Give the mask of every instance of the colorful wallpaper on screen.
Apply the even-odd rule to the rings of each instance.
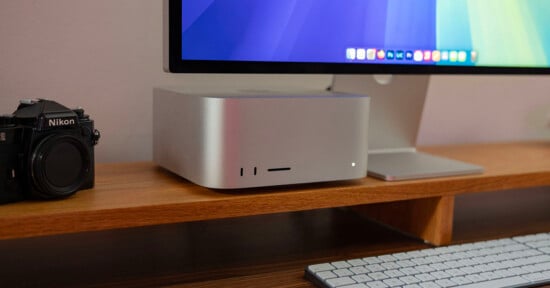
[[[449,65],[527,67],[550,67],[550,1],[546,0],[183,0],[182,11],[182,59],[188,60],[257,61],[344,63],[352,62],[429,65]]]

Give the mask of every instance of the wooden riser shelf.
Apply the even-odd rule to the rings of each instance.
[[[423,151],[484,166],[486,172],[480,175],[440,178],[426,180],[395,182],[385,182],[370,178],[348,182],[328,183],[230,191],[217,191],[197,186],[150,163],[96,164],[96,185],[94,189],[79,192],[70,199],[48,202],[28,201],[0,206],[0,239],[9,239],[144,226],[217,219],[338,207],[355,206],[362,213],[396,226],[436,244],[448,243],[452,234],[452,212],[454,196],[459,194],[545,186],[550,186],[550,143],[482,144],[424,148]],[[394,216],[403,212],[405,220]],[[392,212],[383,214],[384,209]]]

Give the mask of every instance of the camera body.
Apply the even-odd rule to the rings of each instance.
[[[43,100],[24,100],[12,115],[0,117],[0,203],[12,202],[30,198],[49,199],[57,199],[67,197],[83,189],[88,189],[94,187],[94,147],[99,139],[99,132],[94,129],[94,122],[85,114],[83,109],[70,109],[53,101]]]

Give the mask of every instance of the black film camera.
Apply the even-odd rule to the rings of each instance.
[[[23,100],[14,113],[8,116],[0,116],[0,203],[14,202],[19,200],[32,198],[47,199],[55,199],[67,197],[75,193],[79,190],[92,188],[94,184],[94,147],[99,139],[99,132],[94,129],[93,121],[85,114],[83,109],[70,109],[53,101],[43,100]]]

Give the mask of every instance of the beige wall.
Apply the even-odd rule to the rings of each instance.
[[[550,140],[550,77],[546,76],[439,76],[433,77],[427,99],[420,131],[419,140],[420,144],[429,145],[456,143],[488,142],[534,140]]]
[[[20,98],[44,98],[56,100],[69,106],[83,106],[92,117],[104,136],[96,150],[97,161],[129,161],[150,160],[152,140],[151,90],[155,86],[193,85],[248,86],[290,86],[311,88],[327,86],[331,80],[329,76],[295,76],[269,75],[265,76],[217,75],[170,75],[162,72],[162,43],[161,0],[20,0],[0,2],[0,113],[11,113]],[[527,139],[550,139],[550,77],[471,77],[439,76],[433,78],[419,140],[423,145]]]

